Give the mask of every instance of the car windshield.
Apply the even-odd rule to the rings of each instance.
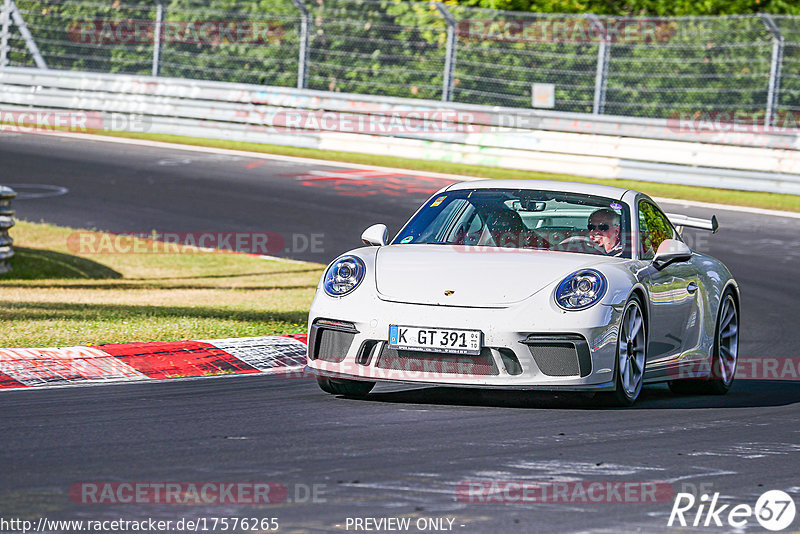
[[[468,189],[446,192],[435,196],[408,222],[394,240],[392,244],[444,244],[494,248],[498,247],[549,250],[606,255],[630,258],[629,229],[629,211],[627,206],[618,200],[583,194],[530,190],[492,189]]]

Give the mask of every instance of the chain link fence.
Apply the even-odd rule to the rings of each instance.
[[[385,0],[212,0],[203,3],[193,0],[129,3],[124,2],[0,0],[4,8],[0,23],[0,66],[31,66],[96,72],[138,74],[306,88],[329,91],[453,101],[462,103],[523,108],[546,107],[559,111],[659,118],[673,117],[680,112],[690,113],[736,111],[773,123],[777,118],[800,110],[800,17],[762,15],[678,18],[623,18],[507,12],[425,2]]]

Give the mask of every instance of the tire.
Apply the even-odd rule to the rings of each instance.
[[[375,382],[370,382],[328,378],[324,377],[317,377],[317,382],[320,388],[327,393],[335,395],[340,395],[348,397],[360,398],[366,396],[374,388]]]
[[[647,327],[641,299],[634,294],[626,303],[620,322],[619,333],[617,345],[614,379],[616,389],[612,392],[607,392],[601,398],[609,405],[626,407],[634,405],[639,396],[642,388],[647,349]]]
[[[693,379],[676,380],[669,382],[670,390],[677,395],[694,394],[721,395],[726,394],[732,385],[738,360],[739,326],[739,310],[735,299],[731,290],[726,290],[722,297],[717,316],[713,350],[711,358],[711,369],[710,376],[706,379]]]

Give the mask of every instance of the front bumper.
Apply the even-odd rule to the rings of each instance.
[[[599,305],[584,311],[566,312],[542,299],[506,308],[465,308],[388,302],[375,298],[366,306],[352,306],[344,299],[334,299],[324,295],[315,299],[310,315],[308,371],[320,376],[365,381],[489,388],[550,390],[613,390],[614,372],[620,311],[611,306]],[[392,324],[447,328],[477,329],[483,333],[483,351],[477,356],[391,350],[387,345],[389,328]]]

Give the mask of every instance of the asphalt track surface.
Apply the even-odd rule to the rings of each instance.
[[[459,483],[473,480],[666,481],[676,491],[720,493],[720,502],[753,504],[766,489],[783,489],[800,502],[800,385],[797,381],[739,380],[725,397],[675,397],[663,386],[647,387],[633,409],[606,409],[579,396],[380,386],[364,401],[324,395],[312,380],[248,376],[2,392],[0,428],[0,514],[3,518],[94,519],[192,518],[220,516],[277,517],[281,532],[345,532],[347,517],[401,517],[422,518],[450,518],[456,533],[731,531],[731,527],[667,528],[673,498],[650,503],[470,503],[457,499]],[[360,231],[374,222],[385,222],[393,233],[439,182],[421,178],[389,176],[340,179],[341,168],[45,136],[0,136],[1,180],[23,193],[15,204],[20,218],[119,232],[271,231],[285,236],[322,234],[320,251],[288,246],[278,254],[324,263],[359,242]],[[794,358],[800,345],[798,286],[800,251],[800,220],[717,210],[722,230],[715,236],[696,234],[695,247],[724,260],[740,283],[742,290],[741,358]],[[278,505],[82,505],[69,499],[69,486],[82,481],[133,482],[218,481],[280,482],[288,489],[288,499]],[[668,210],[707,216],[708,210],[669,205]],[[764,531],[753,517],[743,530]],[[316,484],[317,499],[302,498]],[[800,529],[800,518],[788,530]]]

